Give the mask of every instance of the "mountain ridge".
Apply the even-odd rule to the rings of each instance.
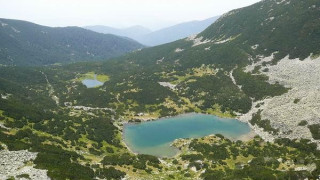
[[[66,62],[72,62],[88,60],[97,60],[106,59],[124,54],[124,53],[142,48],[143,46],[133,40],[112,35],[106,35],[97,33],[77,27],[57,27],[53,28],[39,25],[25,21],[16,20],[0,19],[0,35],[2,40],[0,43],[0,63],[4,65],[42,65]]]
[[[107,34],[112,34],[120,36],[122,36],[130,38],[135,39],[139,37],[149,33],[152,32],[152,31],[142,26],[136,25],[138,26],[133,26],[126,28],[116,28],[108,26],[100,25],[95,25],[91,26],[84,26],[83,28],[97,32]]]
[[[138,31],[136,26],[131,27],[123,29],[114,28],[106,26],[85,26],[84,28],[95,31],[101,33],[113,34],[117,35],[124,36],[134,39],[139,42],[148,46],[155,46],[175,41],[200,32],[206,28],[216,20],[217,20],[219,16],[215,16],[210,18],[202,20],[197,20],[185,22],[174,25],[167,27],[154,31],[149,30],[144,28],[145,27],[138,26]],[[133,28],[133,30],[130,29]]]
[[[187,22],[181,23],[152,32],[137,40],[143,44],[154,46],[164,44],[178,40],[189,36],[195,34],[197,34],[205,29],[219,18],[219,16],[215,16],[204,20],[198,20]]]

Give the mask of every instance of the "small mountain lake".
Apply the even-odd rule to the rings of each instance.
[[[214,134],[221,134],[228,138],[234,139],[252,132],[248,124],[241,122],[235,119],[220,118],[216,116],[210,115],[192,113],[168,118],[164,118],[154,121],[144,122],[137,124],[133,124],[129,123],[124,126],[124,139],[126,144],[133,152],[152,155],[160,157],[171,157],[177,154],[178,150],[170,145],[175,139],[184,138],[198,138]]]
[[[92,88],[97,87],[103,85],[103,82],[98,81],[96,77],[96,73],[94,76],[94,79],[86,79],[82,80],[82,83],[88,88]]]

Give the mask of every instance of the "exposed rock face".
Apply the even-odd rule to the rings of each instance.
[[[14,151],[2,150],[4,151],[0,151],[0,179],[7,179],[10,177],[15,177],[16,179],[20,179],[15,176],[18,176],[24,174],[28,174],[31,180],[49,180],[51,179],[47,176],[47,171],[45,170],[35,169],[32,164],[27,162],[33,161],[36,157],[38,153],[29,152],[26,150],[18,151]]]
[[[307,126],[298,126],[298,123],[303,120],[307,121],[309,125],[312,124],[320,123],[320,58],[312,59],[310,57],[302,61],[298,59],[290,59],[287,57],[280,61],[277,65],[268,67],[270,71],[265,73],[269,77],[270,83],[278,82],[286,87],[292,88],[289,92],[281,96],[276,97],[266,104],[265,110],[262,113],[262,117],[266,119],[270,119],[272,127],[278,128],[282,132],[281,137],[296,138],[304,138],[313,139]],[[296,98],[299,102],[295,103]]]
[[[253,115],[253,114],[257,113],[260,109],[264,109],[266,103],[272,99],[263,99],[265,100],[254,102],[253,102],[251,110],[246,114],[240,115],[238,119],[241,121],[245,122],[249,122],[250,121]],[[249,123],[249,125],[254,131],[257,134],[263,139],[266,141],[273,142],[275,138],[274,136],[263,130],[263,128],[261,128],[256,125],[252,125]],[[261,104],[259,107],[256,105]]]
[[[178,48],[175,50],[176,53],[184,51],[184,49]]]
[[[171,90],[175,90],[176,87],[177,86],[168,82],[158,82],[161,86],[170,88]]]
[[[320,57],[313,59],[310,57],[304,60],[284,58],[276,65],[268,65],[269,72],[260,72],[268,76],[270,83],[275,83],[277,82],[286,87],[291,88],[288,93],[264,101],[264,105],[259,108],[263,109],[261,116],[262,118],[270,120],[271,126],[274,128],[279,129],[278,137],[292,138],[303,138],[312,139],[312,136],[307,126],[298,126],[299,122],[304,120],[308,122],[309,125],[320,123]],[[313,140],[318,143],[319,147],[320,142]],[[253,69],[251,67],[246,69]],[[256,64],[260,66],[260,63]]]

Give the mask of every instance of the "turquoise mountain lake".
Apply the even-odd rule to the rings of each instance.
[[[162,157],[172,157],[179,151],[175,148],[169,146],[175,139],[184,138],[198,138],[214,134],[221,134],[229,138],[236,139],[240,136],[248,134],[251,130],[248,124],[239,121],[235,119],[220,118],[216,116],[201,114],[192,113],[173,117],[160,119],[155,121],[144,122],[137,124],[126,124],[124,127],[124,139],[129,148],[134,152],[142,154],[147,154]]]
[[[92,88],[103,85],[104,84],[96,79],[96,75],[94,75],[94,79],[86,79],[81,82],[88,88]]]

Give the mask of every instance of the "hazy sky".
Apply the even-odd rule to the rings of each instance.
[[[42,25],[53,26],[71,26],[100,25],[104,25],[116,27],[126,27],[134,25],[141,25],[153,29],[155,29],[182,22],[193,20],[200,20],[222,14],[230,10],[246,6],[259,1],[260,0],[0,0],[0,18],[20,19],[34,22]]]

